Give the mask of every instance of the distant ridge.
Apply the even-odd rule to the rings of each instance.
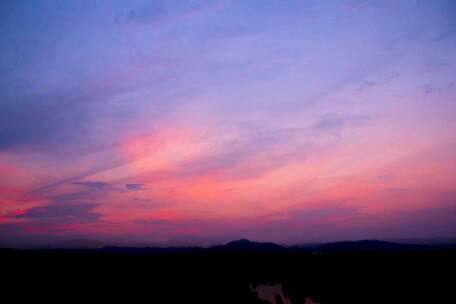
[[[30,249],[47,250],[94,250],[100,252],[125,253],[178,253],[201,252],[205,251],[212,252],[277,252],[281,251],[300,252],[367,252],[412,251],[447,250],[452,250],[456,249],[456,243],[447,241],[446,243],[442,241],[433,243],[420,243],[372,240],[346,241],[335,242],[320,244],[311,244],[283,246],[270,242],[257,242],[246,239],[242,239],[229,242],[223,245],[218,245],[211,247],[185,246],[173,246],[169,247],[141,244],[137,245],[131,244],[121,244],[113,245],[104,243],[96,240],[84,239],[74,239],[55,243],[50,245],[37,247]],[[4,246],[3,249],[12,248],[16,248],[13,246]]]
[[[271,242],[255,242],[245,239],[240,239],[242,240],[233,241],[226,244],[213,247],[210,249],[217,251],[238,251],[263,252],[282,251],[286,249],[286,248]]]
[[[159,253],[190,253],[201,252],[206,249],[199,247],[127,247],[109,246],[97,249],[98,252],[113,253],[121,253],[136,254]]]
[[[97,249],[105,247],[107,245],[104,243],[99,241],[87,239],[72,239],[74,240],[69,240],[53,244],[48,248],[53,249]]]
[[[412,244],[427,245],[431,245],[435,246],[444,245],[446,246],[451,245],[456,245],[456,237],[441,237],[437,238],[415,238],[393,239],[389,239],[385,241],[403,244]]]
[[[430,250],[432,247],[424,245],[408,244],[402,244],[391,242],[375,240],[362,240],[358,241],[348,241],[328,243],[317,247],[315,251],[324,252],[367,252],[406,251],[417,251]]]

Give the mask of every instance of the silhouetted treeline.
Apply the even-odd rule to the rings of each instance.
[[[253,287],[264,284],[282,284],[282,294],[294,303],[303,303],[307,297],[318,303],[456,303],[456,291],[454,284],[456,250],[452,249],[426,250],[380,250],[348,251],[331,249],[327,251],[286,249],[268,245],[261,250],[250,248],[251,244],[243,243],[226,248],[220,247],[215,250],[198,249],[153,251],[116,248],[97,250],[34,250],[30,251],[0,250],[0,256],[2,265],[3,293],[12,297],[14,303],[33,298],[35,302],[84,303],[88,302],[153,303],[268,303],[257,298]]]

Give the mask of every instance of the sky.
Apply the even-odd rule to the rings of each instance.
[[[196,245],[215,244],[241,238],[286,244],[358,239],[427,238],[456,236],[456,2],[451,0],[414,1],[327,0],[230,0],[70,1],[0,1],[0,244],[31,245],[77,238],[126,243]]]

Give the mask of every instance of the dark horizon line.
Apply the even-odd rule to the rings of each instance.
[[[275,247],[275,249],[294,250],[292,249],[308,250],[317,249],[322,247],[337,246],[347,247],[365,244],[376,244],[380,246],[385,245],[394,246],[431,248],[442,247],[456,247],[456,237],[439,237],[435,238],[408,238],[386,239],[370,239],[344,240],[324,242],[294,243],[296,244],[283,244],[272,242],[265,242],[253,241],[245,238],[230,241],[223,244],[217,244],[205,246],[197,245],[166,245],[139,243],[132,244],[124,243],[111,243],[99,241],[91,239],[73,239],[46,244],[27,246],[13,246],[4,244],[0,244],[0,249],[33,250],[80,250],[121,249],[154,250],[164,250],[195,249],[208,250],[220,248],[226,249],[226,247],[244,245],[253,247],[251,248],[241,248],[241,250],[262,247]]]

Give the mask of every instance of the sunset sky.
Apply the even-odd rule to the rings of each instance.
[[[274,0],[50,1],[0,1],[0,244],[32,245],[76,238],[128,243],[208,245],[241,238],[285,244],[371,238],[427,238],[456,236],[456,0],[387,1],[351,0],[334,1]]]

